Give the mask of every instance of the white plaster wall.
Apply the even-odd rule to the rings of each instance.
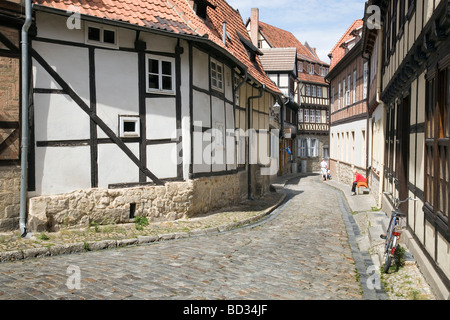
[[[197,49],[193,47],[193,85],[206,90],[209,90],[209,59],[208,54]]]
[[[90,157],[90,150],[89,146],[83,147],[40,147],[36,148],[36,190],[33,194],[40,195],[47,195],[71,192],[77,189],[91,188]]]
[[[176,103],[175,98],[152,98],[150,99],[146,99],[146,119],[147,139],[164,139],[171,138],[175,139],[177,137],[176,132]]]
[[[147,166],[150,171],[154,173],[157,177],[161,179],[168,178],[177,178],[177,143],[171,143],[167,144],[151,145],[147,146]],[[152,181],[149,178],[148,181]]]
[[[175,48],[177,45],[177,40],[178,39],[169,37],[148,33],[141,33],[139,38],[141,41],[145,41],[147,44],[147,50],[152,51],[160,52],[173,53],[175,52]]]
[[[194,123],[200,121],[203,127],[211,127],[211,117],[210,104],[211,104],[210,100],[210,96],[206,94],[198,92],[194,90],[193,95],[193,117]]]
[[[138,88],[138,59],[136,53],[125,52],[121,52],[113,50],[96,49],[95,53],[96,73],[97,105],[97,114],[118,136],[119,132],[119,115],[139,115],[139,108],[138,99],[139,95]],[[108,136],[100,129],[98,129],[98,138],[105,138]]]
[[[33,41],[32,45],[34,50],[48,63],[75,92],[85,103],[89,105],[90,96],[89,95],[89,69],[88,50],[85,48],[81,48],[55,44]],[[35,87],[38,88],[60,88],[53,83],[46,71],[32,58]]]
[[[366,127],[367,123],[366,120],[360,120],[349,123],[336,126],[332,126],[330,129],[330,135],[334,135],[333,136],[335,140],[337,137],[337,133],[340,133],[341,138],[340,143],[336,142],[331,145],[332,149],[339,145],[339,150],[332,150],[332,154],[334,159],[350,163],[352,158],[350,151],[352,149],[351,145],[351,132],[355,132],[355,136],[354,151],[353,160],[352,164],[357,165],[355,166],[365,167],[366,163],[365,160],[367,160],[363,156],[363,148],[365,149],[366,145],[362,146],[362,130],[366,131]],[[366,133],[366,139],[368,138],[367,131]],[[342,138],[344,135],[344,139]],[[369,148],[370,151],[370,145]]]
[[[125,153],[115,144],[98,144],[98,187],[106,187],[110,184],[122,183],[139,182],[139,169]],[[139,143],[127,143],[127,147],[134,153],[137,158],[139,158]]]
[[[56,94],[34,94],[35,120],[35,141],[68,140],[90,139],[90,118],[68,95]]]

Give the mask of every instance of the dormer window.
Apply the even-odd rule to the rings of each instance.
[[[310,64],[309,67],[309,74],[314,75],[314,71],[315,73],[314,68],[314,64]]]
[[[207,7],[212,7],[210,8],[214,9],[217,7],[215,6],[206,0],[191,0],[190,2],[193,9],[199,18],[206,19],[207,17]]]

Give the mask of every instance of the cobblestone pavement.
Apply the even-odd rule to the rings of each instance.
[[[202,235],[113,249],[6,262],[0,263],[0,299],[157,299],[176,300],[215,299],[289,300],[318,299],[323,300],[364,299],[361,279],[357,269],[358,261],[354,261],[354,249],[351,245],[342,213],[338,206],[330,206],[330,203],[338,203],[338,194],[321,182],[318,176],[307,176],[296,180],[285,188],[290,200],[277,209],[264,222],[226,232]]]

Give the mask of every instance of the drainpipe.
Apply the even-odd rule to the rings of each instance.
[[[21,235],[21,237],[26,237],[28,232],[26,227],[27,211],[28,172],[28,123],[29,91],[29,72],[28,31],[31,25],[32,19],[32,5],[31,0],[24,0],[25,10],[25,21],[21,33],[21,50],[22,68],[21,72],[22,84],[22,124],[21,157],[21,179],[20,202],[20,209],[19,224]]]
[[[262,97],[263,93],[264,88],[265,90],[265,85],[261,85],[263,86],[258,88],[259,92],[259,94],[255,96],[252,96],[248,97],[248,99],[247,104],[248,108],[247,127],[249,133],[250,131],[252,114],[251,101],[252,99],[256,99]],[[251,172],[252,166],[250,162],[250,137],[248,137],[248,147],[247,145],[248,153],[248,199],[253,200],[254,200],[253,194],[252,193]]]

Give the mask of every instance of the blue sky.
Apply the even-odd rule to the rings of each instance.
[[[329,63],[329,59],[327,55],[355,19],[363,19],[365,0],[226,0],[232,7],[239,10],[244,22],[250,17],[251,8],[255,7],[259,8],[259,12],[260,20],[279,28],[289,31],[293,34],[303,43],[307,41],[311,47],[315,47],[320,58],[325,62]]]

